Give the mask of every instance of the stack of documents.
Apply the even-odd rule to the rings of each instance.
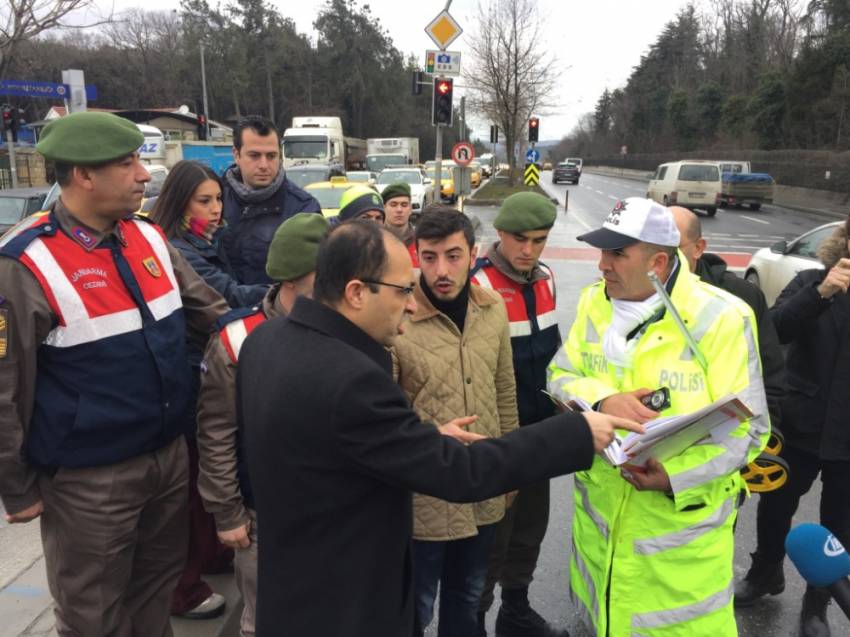
[[[692,413],[658,418],[644,424],[645,433],[641,434],[630,432],[624,437],[616,434],[613,442],[600,455],[613,466],[627,465],[641,467],[651,458],[662,462],[681,453],[688,448],[708,437],[718,442],[723,440],[745,420],[753,417],[753,413],[742,401],[733,395],[728,395],[703,408]],[[576,397],[566,403],[557,402],[561,408],[577,411],[591,411],[591,406],[586,402]]]

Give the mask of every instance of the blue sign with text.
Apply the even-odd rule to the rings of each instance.
[[[0,94],[23,97],[57,99],[66,99],[70,98],[70,89],[67,84],[24,80],[5,80],[0,82]],[[93,100],[97,99],[97,88],[93,85],[86,85],[85,87],[87,100]]]

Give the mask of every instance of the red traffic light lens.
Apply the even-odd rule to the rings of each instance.
[[[529,124],[532,128],[536,128],[538,125],[538,120],[534,119],[530,120]]]
[[[438,85],[438,91],[442,94],[446,94],[451,88],[451,84],[448,82],[440,82]]]

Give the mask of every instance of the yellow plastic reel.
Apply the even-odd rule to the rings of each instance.
[[[784,437],[780,430],[771,427],[771,433],[763,453],[778,456],[781,452],[784,446]]]
[[[762,493],[778,489],[784,485],[788,478],[790,469],[786,461],[780,457],[769,453],[762,453],[751,463],[744,468],[741,473],[751,492]]]

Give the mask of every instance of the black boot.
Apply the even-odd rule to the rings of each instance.
[[[830,637],[831,633],[826,616],[828,605],[831,599],[830,594],[826,589],[808,586],[804,596],[800,622],[800,628],[799,633],[800,637]]]
[[[496,621],[496,637],[569,637],[569,633],[565,630],[555,628],[548,623],[535,611],[531,608],[528,599],[528,588],[502,591],[502,601]]]
[[[477,615],[477,630],[476,637],[487,637],[485,621],[486,613],[484,612],[479,612]]]
[[[767,561],[759,552],[751,553],[752,565],[744,579],[736,583],[734,594],[734,606],[739,608],[752,606],[758,599],[765,595],[778,595],[784,591],[785,585],[783,566],[783,560],[776,562]]]

